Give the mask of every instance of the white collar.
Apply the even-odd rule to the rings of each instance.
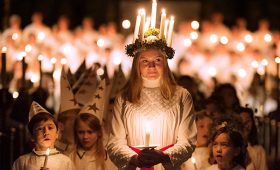
[[[160,86],[160,83],[161,77],[158,78],[153,80],[148,79],[142,76],[141,75],[143,82],[143,86],[147,88],[155,88]]]

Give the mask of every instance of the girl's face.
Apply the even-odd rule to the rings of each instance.
[[[79,142],[80,143],[82,148],[86,150],[88,150],[92,149],[95,145],[97,141],[98,137],[98,132],[97,132],[90,128],[88,124],[85,122],[81,120],[78,123],[77,129],[76,129]]]
[[[208,117],[204,117],[204,118],[197,120],[196,125],[197,123],[197,146],[199,147],[203,146],[207,146],[208,140],[209,128],[212,123],[212,120]]]
[[[36,150],[43,151],[47,149],[48,148],[54,148],[54,145],[55,141],[58,137],[58,131],[56,126],[52,120],[48,120],[46,121],[42,121],[37,124],[34,128],[33,133],[33,139],[35,140]]]
[[[158,50],[154,49],[149,49],[151,50],[144,51],[140,54],[139,63],[140,74],[144,77],[151,80],[154,80],[158,78],[163,74],[164,60],[162,53]]]
[[[230,141],[228,134],[224,133],[222,133],[217,136],[216,137],[213,143],[213,147],[212,150],[214,158],[216,161],[220,169],[227,169],[232,168],[233,162],[234,164],[233,159],[238,156],[240,152],[240,148],[238,148],[234,147],[232,143]]]
[[[243,134],[245,139],[248,139],[248,137],[252,129],[253,123],[250,117],[249,113],[245,112],[241,112],[243,113],[240,113],[240,115],[242,122],[244,126]]]

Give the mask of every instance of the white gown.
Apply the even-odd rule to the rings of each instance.
[[[150,125],[150,145],[159,145],[157,149],[164,147],[171,144],[175,144],[174,146],[163,152],[168,154],[175,169],[179,169],[180,165],[189,158],[190,158],[195,147],[196,141],[196,134],[197,132],[194,117],[193,105],[191,97],[188,91],[180,87],[177,87],[174,97],[168,101],[163,99],[159,88],[143,88],[141,93],[140,104],[132,104],[128,102],[124,102],[121,97],[117,97],[115,104],[114,113],[112,123],[112,130],[108,145],[108,153],[112,161],[117,165],[119,169],[129,169],[127,166],[131,156],[137,154],[128,147],[131,146],[143,145],[145,140],[145,125],[148,121]],[[154,166],[155,170],[164,169],[161,165]]]
[[[45,159],[45,151],[37,151],[33,150],[33,151],[27,154],[21,156],[15,161],[13,165],[12,170],[38,170],[42,167],[43,167]],[[70,159],[70,158],[62,154],[58,151],[56,149],[52,149],[50,150],[50,154],[48,157],[47,165],[46,167],[50,169],[48,170],[75,170],[74,164],[73,163]]]

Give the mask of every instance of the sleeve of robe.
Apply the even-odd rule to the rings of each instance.
[[[195,148],[196,142],[197,128],[196,130],[195,118],[192,99],[190,93],[184,90],[182,93],[182,96],[179,104],[181,109],[180,112],[181,119],[178,131],[177,139],[176,142],[173,147],[170,148],[163,152],[169,155],[172,164],[174,168],[175,169],[179,168],[181,164],[191,157],[192,154]]]

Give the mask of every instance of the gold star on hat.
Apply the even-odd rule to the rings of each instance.
[[[104,105],[105,101],[105,97],[106,91],[105,93],[106,87],[105,89],[106,85],[105,79],[103,79],[98,86],[93,96],[92,95],[92,100],[89,102],[81,109],[80,114],[83,113],[89,113],[94,115],[99,118],[99,119],[101,123],[103,119]]]

